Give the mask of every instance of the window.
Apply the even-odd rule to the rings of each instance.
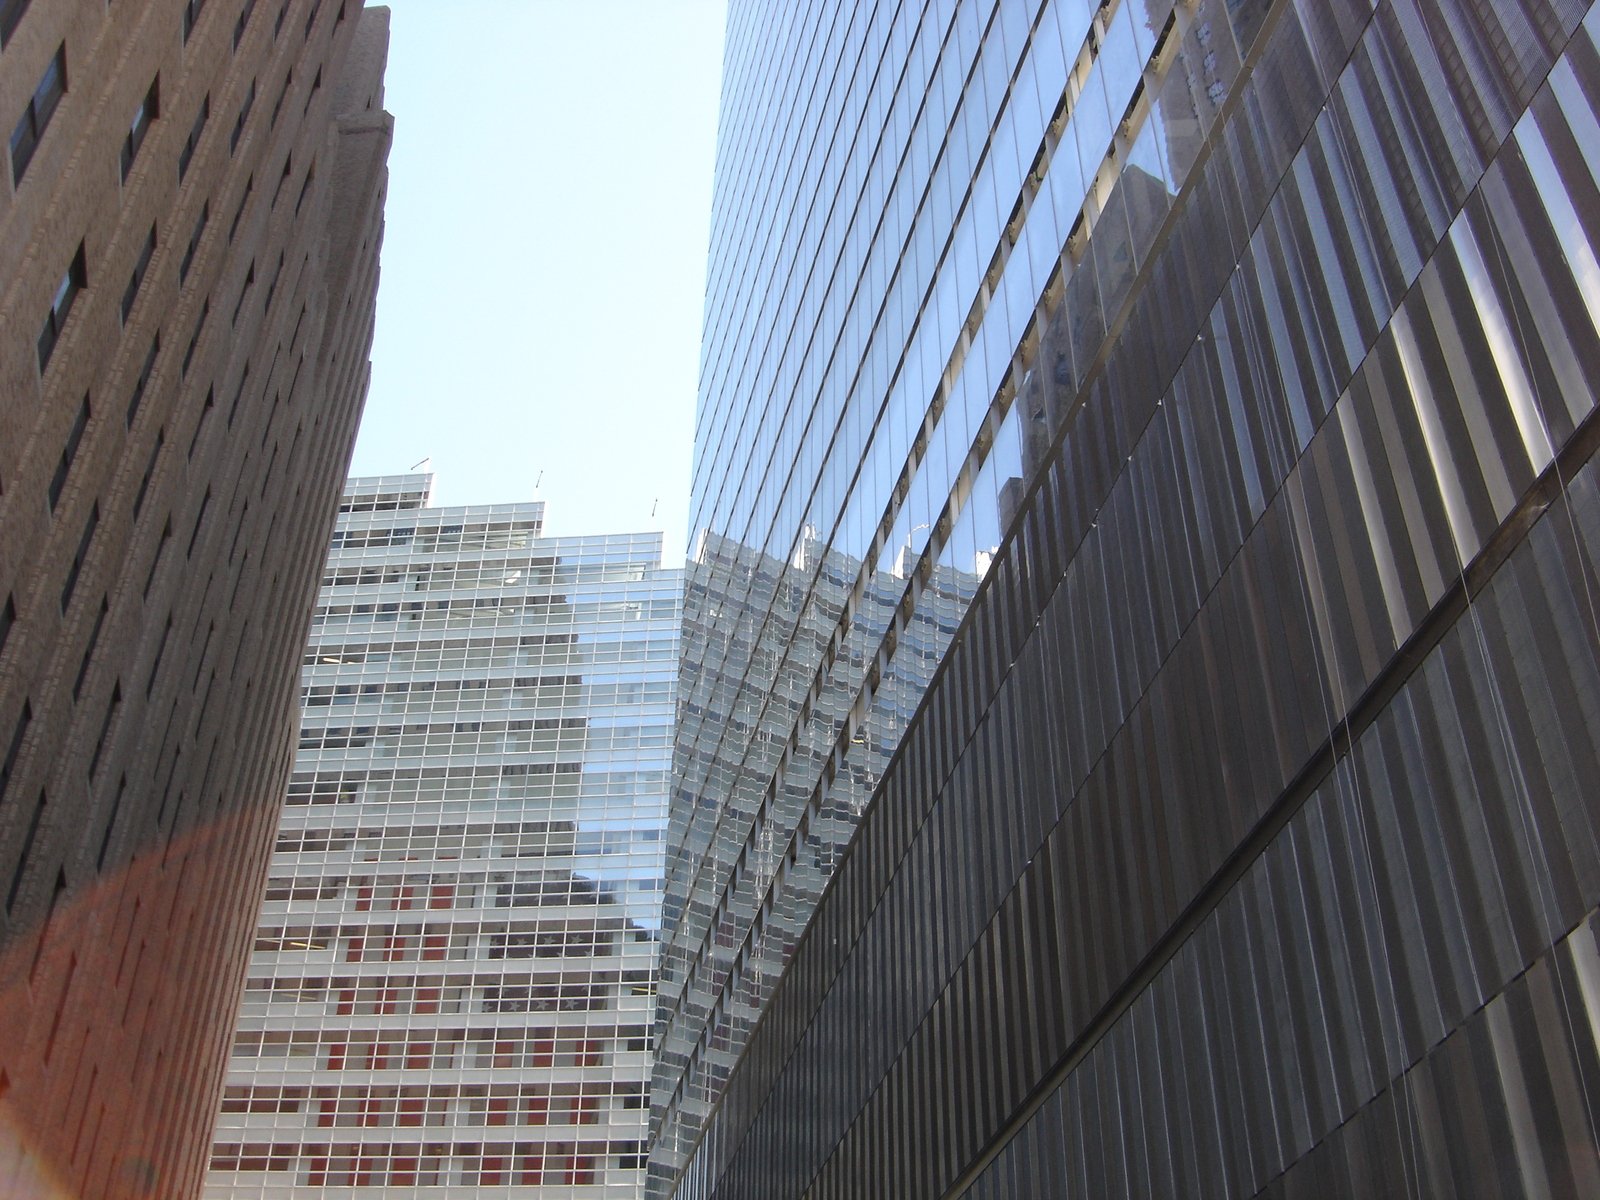
[[[203,100],[196,118],[179,157],[178,172],[180,181],[184,179],[209,117],[209,93]]]
[[[73,700],[78,700],[105,620],[108,614],[108,598],[103,596],[97,617],[81,660],[72,690]]]
[[[125,140],[121,157],[121,179],[126,183],[140,149],[148,133],[151,123],[159,118],[159,76],[157,76],[134,115],[130,125],[130,130]]]
[[[190,540],[185,553],[186,558],[191,558],[197,543],[198,536],[201,529],[211,501],[211,492],[209,487],[205,493],[193,527]]]
[[[281,276],[285,261],[284,255],[280,252],[280,258],[271,281],[268,286],[262,311],[269,311],[272,303],[273,298]]]
[[[120,680],[114,687],[89,766],[89,774],[92,779],[96,774],[109,733],[121,704]]]
[[[30,0],[0,0],[0,49],[9,42],[29,6]]]
[[[315,178],[315,165],[314,162],[308,170],[295,206],[295,214],[298,216],[305,201],[310,188]]]
[[[183,41],[187,43],[205,5],[205,0],[186,0],[182,18]]]
[[[0,799],[4,798],[29,727],[31,723],[31,704],[25,700],[5,757],[0,764]]]
[[[202,306],[191,341],[186,350],[182,366],[182,375],[186,378],[192,363],[209,311],[209,296]]]
[[[209,201],[202,205],[202,211],[193,232],[180,265],[180,284],[186,281],[189,272],[191,268],[209,218]]]
[[[120,311],[122,322],[126,324],[136,301],[139,290],[156,247],[157,241],[156,226],[152,225],[145,244],[137,261],[122,299]]]
[[[83,399],[71,430],[66,441],[48,490],[49,507],[53,513],[57,506],[91,415],[90,401],[87,393]]]
[[[139,516],[146,498],[149,486],[152,480],[155,469],[164,444],[164,429],[158,431],[156,439],[133,506],[133,512],[135,519]]]
[[[67,87],[64,42],[51,61],[22,114],[10,138],[13,184],[18,186]]]
[[[84,244],[80,242],[72,261],[58,286],[38,340],[38,360],[41,373],[46,369],[79,292],[87,286]]]
[[[274,24],[273,39],[276,41],[281,32],[282,27],[285,20],[289,4],[289,0],[283,0]]]
[[[97,501],[93,506],[83,531],[63,588],[60,600],[60,609],[64,615],[67,611],[96,530],[99,518]]]
[[[229,244],[233,241],[253,190],[253,174],[248,178],[235,213],[230,224],[228,238]]]
[[[160,347],[160,335],[158,331],[154,336],[131,396],[127,411],[126,422],[128,428],[132,427],[153,371]]]
[[[304,37],[308,39],[314,26],[321,7],[321,0],[316,0],[312,5],[304,26]]]
[[[269,128],[274,128],[293,80],[293,73],[292,68],[286,76],[283,85],[275,102],[269,124]]]
[[[236,52],[246,31],[257,0],[246,0],[242,11],[237,21],[233,35],[233,48]]]
[[[230,138],[230,156],[234,153],[244,130],[257,93],[257,82],[253,79],[243,102]]]
[[[215,406],[215,386],[209,388],[204,406],[195,427],[187,453],[189,459],[193,458],[199,441],[206,425],[207,419]]]
[[[3,652],[16,618],[16,612],[13,597],[8,594],[3,607],[0,607],[0,654]]]

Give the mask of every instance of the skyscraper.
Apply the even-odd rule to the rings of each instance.
[[[199,1190],[229,1032],[292,750],[295,670],[366,387],[391,124],[381,107],[388,13],[346,0],[7,0],[0,2],[0,324],[0,990],[0,1192],[8,1196],[187,1197]]]
[[[328,558],[302,674],[303,726],[248,976],[205,1195],[221,1200],[294,1196],[463,1195],[639,1195],[644,1177],[650,1021],[654,1003],[681,573],[660,569],[660,534],[543,537],[543,504],[432,508],[430,475],[350,480]]]
[[[668,878],[652,1170],[657,1192],[709,1196],[1586,1194],[1597,1188],[1596,906],[1600,903],[1600,506],[1593,364],[1600,359],[1600,14],[1582,0],[999,0],[935,0],[927,5],[732,5],[709,279]],[[904,633],[940,589],[940,567],[980,578],[931,670],[912,669]],[[929,682],[904,725],[879,719],[886,681]],[[904,581],[896,605],[868,602],[889,575]]]

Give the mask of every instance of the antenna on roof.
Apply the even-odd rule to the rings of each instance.
[[[431,464],[431,456],[426,456],[425,458],[412,465],[413,466],[409,469],[414,471],[426,465]]]

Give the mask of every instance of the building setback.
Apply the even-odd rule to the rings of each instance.
[[[652,1190],[686,1197],[1594,1194],[1600,1059],[1594,1013],[1600,880],[1600,469],[1594,461],[1600,317],[1600,10],[1581,0],[1076,0],[774,5],[732,4],[708,295],[665,917],[659,1063],[652,1094]],[[874,720],[885,680],[916,678],[896,665],[942,565],[982,577],[904,732]],[[886,620],[867,583],[895,563],[906,589]]]
[[[302,671],[303,723],[228,1071],[205,1196],[221,1200],[299,1196],[513,1196],[639,1196],[642,1186],[679,617],[680,572],[660,569],[660,534],[542,537],[543,504],[431,508],[431,475],[352,479],[345,493]]]
[[[0,398],[0,1192],[8,1196],[181,1197],[197,1195],[263,876],[292,755],[295,671],[366,388],[391,121],[381,109],[388,12],[341,0],[3,0],[0,16]]]

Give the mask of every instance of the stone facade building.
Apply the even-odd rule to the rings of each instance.
[[[341,0],[3,0],[0,16],[0,358],[0,1193],[10,1196],[183,1197],[198,1193],[232,1023],[293,748],[297,665],[367,383],[391,119],[381,109],[388,12]]]

